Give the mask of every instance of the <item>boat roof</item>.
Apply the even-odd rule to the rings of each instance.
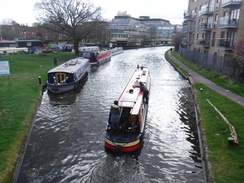
[[[140,84],[138,83],[142,82],[147,88],[149,90],[149,72],[148,68],[144,67],[138,67],[134,72],[132,76],[128,82],[126,86],[118,100],[120,108],[121,107],[127,107],[132,108],[131,114],[138,114],[141,104],[143,98],[143,94],[144,92],[140,90]]]
[[[82,57],[79,57],[72,59],[52,69],[47,72],[49,73],[64,72],[69,73],[73,73],[79,69],[80,68],[87,64],[90,64],[88,59]]]

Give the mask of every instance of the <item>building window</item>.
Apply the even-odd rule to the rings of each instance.
[[[231,13],[231,20],[238,20],[240,15],[240,9],[234,9],[236,10],[232,10]]]
[[[214,47],[215,47],[216,37],[216,32],[213,32],[212,39],[212,41],[211,46]]]
[[[215,20],[217,23],[218,19],[218,14],[216,14],[215,16]]]
[[[224,38],[225,34],[225,32],[223,30],[221,33],[221,38]]]

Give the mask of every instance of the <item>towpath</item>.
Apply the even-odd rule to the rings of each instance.
[[[244,97],[242,97],[231,92],[230,91],[223,88],[217,85],[211,81],[207,79],[202,76],[185,65],[177,59],[169,52],[168,53],[170,58],[175,62],[183,69],[190,73],[190,76],[194,83],[201,83],[205,85],[219,93],[225,96],[234,101],[242,106],[244,106]]]

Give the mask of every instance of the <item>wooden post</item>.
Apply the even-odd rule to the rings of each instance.
[[[230,135],[232,136],[228,138],[230,145],[232,140],[235,144],[239,144],[239,143],[236,131],[234,127],[221,112],[207,99],[206,99],[211,106],[216,110],[225,122],[226,122],[230,129],[231,133]]]

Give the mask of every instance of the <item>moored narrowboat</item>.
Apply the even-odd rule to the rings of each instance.
[[[123,53],[123,48],[121,47],[114,47],[116,48],[112,48],[111,51],[112,56],[119,55],[117,54]]]
[[[146,122],[146,118],[148,109],[148,105],[150,88],[150,74],[148,68],[138,66],[125,88],[118,99],[111,106],[110,110],[109,117],[106,129],[105,144],[105,151],[110,152],[117,154],[125,153],[129,153],[137,151],[141,149],[143,145],[143,139]]]
[[[100,52],[98,51],[84,51],[80,52],[80,56],[85,58],[89,59],[91,66],[94,66],[103,64],[111,60],[111,57],[112,55],[110,50],[105,50]]]
[[[52,92],[53,93],[61,93],[72,90],[78,87],[78,85],[82,83],[88,75],[88,72],[90,68],[90,64],[89,60],[81,57],[80,57],[73,59],[66,62],[48,71],[48,77],[47,86],[48,90]]]

